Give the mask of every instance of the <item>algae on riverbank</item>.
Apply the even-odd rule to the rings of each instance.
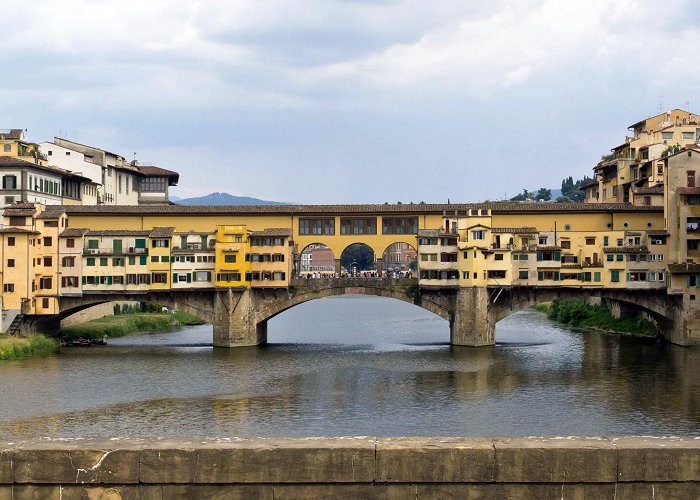
[[[15,337],[4,334],[0,334],[0,360],[9,360],[33,356],[44,356],[57,353],[60,348],[60,343],[55,339],[48,338],[42,335],[34,335],[27,337]]]
[[[178,326],[203,324],[204,322],[195,316],[180,310],[173,313],[139,313],[123,314],[108,316],[68,327],[61,330],[61,334],[66,337],[73,338],[81,337],[93,339],[107,337],[120,337],[132,333],[152,331],[160,331]]]
[[[534,309],[546,313],[550,319],[573,326],[588,328],[627,335],[654,337],[658,334],[657,326],[650,320],[643,318],[615,318],[608,309],[600,305],[590,305],[578,300],[556,299],[550,303],[536,305]]]

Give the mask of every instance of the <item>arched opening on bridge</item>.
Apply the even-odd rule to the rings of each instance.
[[[298,272],[298,276],[302,278],[325,277],[333,277],[337,271],[336,258],[332,250],[324,244],[320,243],[314,243],[305,247],[299,255]]]
[[[363,276],[369,273],[376,272],[376,255],[372,248],[363,243],[357,243],[349,245],[342,253],[340,259],[341,267],[341,275],[356,277],[361,275]]]
[[[414,246],[405,242],[396,242],[388,246],[385,250],[382,256],[382,270],[385,271],[387,276],[392,277],[401,277],[415,276],[417,268],[417,252]]]
[[[437,345],[448,346],[450,339],[449,322],[436,314],[413,304],[395,298],[353,294],[347,295],[331,296],[310,300],[287,309],[270,319],[267,325],[267,343],[272,345],[279,344],[327,344],[380,346],[387,349],[426,348]]]

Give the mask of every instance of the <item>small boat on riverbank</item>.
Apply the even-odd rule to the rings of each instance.
[[[65,347],[88,347],[94,345],[107,345],[107,338],[105,337],[98,339],[92,339],[79,337],[74,339],[63,339],[61,343]]]

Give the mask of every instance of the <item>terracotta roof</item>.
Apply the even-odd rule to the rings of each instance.
[[[42,212],[36,216],[36,219],[56,219],[65,214],[65,211],[61,209],[50,209],[52,210],[47,209]]]
[[[677,193],[678,194],[685,195],[700,194],[700,187],[680,187],[676,189]]]
[[[69,228],[62,231],[59,235],[59,237],[81,237],[85,235],[85,234],[89,232],[89,230],[85,228]]]
[[[515,228],[491,228],[492,233],[500,233],[521,234],[532,234],[540,232],[536,228],[532,227],[519,227]]]
[[[582,185],[581,185],[579,189],[580,191],[589,187],[596,186],[599,184],[599,181],[595,179],[592,180]]]
[[[154,238],[170,238],[173,236],[175,229],[174,227],[155,227],[149,232],[149,237]]]
[[[38,231],[30,230],[13,227],[2,227],[4,228],[0,228],[0,233],[7,233],[11,234],[14,233],[35,234],[42,234]]]
[[[673,274],[691,274],[700,273],[700,264],[689,263],[687,264],[668,264],[668,271]]]
[[[176,185],[179,180],[179,174],[176,172],[162,168],[154,166],[140,166],[136,165],[136,167],[140,173],[146,176],[155,176],[162,177],[164,176],[170,178],[169,185]]]
[[[603,249],[604,253],[649,253],[648,247],[644,245],[639,246],[617,247],[607,247]]]
[[[11,217],[15,216],[22,217],[32,217],[37,211],[33,209],[23,209],[7,208],[4,212],[4,216]]]
[[[664,191],[663,185],[656,185],[658,186],[633,188],[633,193],[638,194],[643,194],[648,195],[655,194],[659,194],[663,195]]]
[[[89,236],[144,236],[144,237],[148,236],[152,231],[126,230],[90,230],[84,235]]]
[[[22,129],[7,129],[0,131],[0,139],[7,140],[18,140],[22,139],[23,131]]]
[[[267,228],[261,231],[250,231],[251,236],[283,236],[292,237],[292,230],[289,228]]]
[[[558,246],[537,246],[537,251],[560,251],[562,247]]]
[[[650,206],[635,206],[629,203],[569,203],[535,202],[521,203],[515,202],[491,203],[457,204],[372,204],[342,205],[218,205],[208,206],[161,205],[111,206],[101,205],[67,205],[63,207],[68,214],[83,214],[116,216],[121,215],[181,214],[188,215],[231,215],[282,214],[286,215],[305,214],[365,214],[370,213],[385,214],[405,213],[422,214],[428,213],[439,214],[448,211],[453,213],[457,210],[462,213],[472,209],[491,209],[494,214],[521,213],[540,213],[544,212],[559,213],[582,212],[662,212],[664,207]]]

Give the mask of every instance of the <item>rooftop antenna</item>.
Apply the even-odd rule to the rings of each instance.
[[[135,163],[136,159],[136,154],[138,153],[134,152],[133,154],[134,156],[133,160]]]
[[[659,113],[660,115],[663,111],[663,95],[662,95],[658,97],[659,107]]]
[[[690,102],[688,99],[685,103],[686,105],[686,111],[689,111],[690,109]]]

